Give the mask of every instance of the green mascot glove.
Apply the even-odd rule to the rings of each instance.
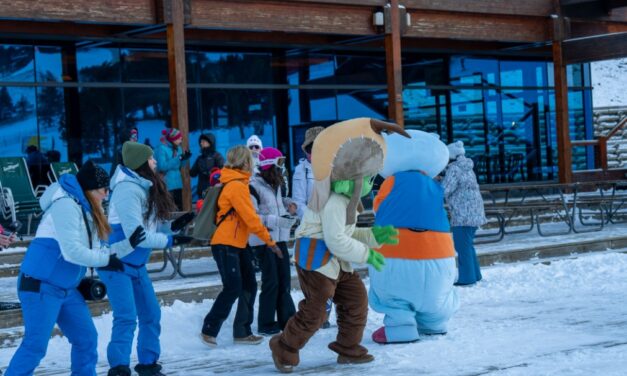
[[[385,264],[385,257],[380,253],[372,249],[369,249],[368,260],[367,258],[367,263],[371,265],[378,271],[382,271],[383,267]]]
[[[395,228],[391,225],[385,226],[374,226],[371,230],[378,244],[382,244],[395,245],[399,244],[399,230]]]

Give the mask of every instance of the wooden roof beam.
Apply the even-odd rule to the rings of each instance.
[[[563,43],[563,55],[564,64],[571,64],[596,61],[613,59],[627,57],[627,32],[612,34],[595,37],[585,38],[574,40],[568,40]]]

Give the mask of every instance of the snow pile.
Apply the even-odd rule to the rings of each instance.
[[[321,373],[338,375],[389,374],[472,375],[487,374],[510,375],[623,375],[627,365],[627,305],[623,302],[627,289],[627,255],[620,253],[602,253],[544,264],[525,263],[485,268],[483,281],[474,287],[459,289],[462,307],[450,323],[448,336],[429,337],[415,344],[379,346],[373,343],[369,335],[382,324],[383,316],[370,311],[364,343],[376,357],[375,363],[358,366],[340,366],[335,363],[335,354],[325,347],[336,336],[336,328],[319,331],[301,353],[301,363],[295,374],[314,374]],[[256,375],[276,374],[266,342],[259,346],[237,346],[232,344],[232,315],[225,324],[218,338],[219,347],[211,350],[200,343],[198,336],[203,318],[211,306],[212,300],[196,304],[177,303],[163,308],[162,361],[167,375],[201,375],[224,373]],[[56,337],[50,341],[48,354],[39,370],[40,374],[68,374],[70,346],[64,338]],[[106,374],[106,345],[109,339],[112,318],[109,314],[95,319],[99,334],[99,374]],[[0,349],[0,365],[7,364],[16,348]],[[296,301],[303,296],[295,291],[292,295]]]
[[[595,62],[591,63],[591,81],[593,88],[593,104],[594,108],[606,107],[627,106],[627,58],[610,60]]]

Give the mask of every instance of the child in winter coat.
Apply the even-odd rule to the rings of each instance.
[[[261,150],[258,165],[259,172],[254,175],[251,180],[251,195],[255,208],[263,223],[270,231],[272,237],[276,240],[283,257],[281,258],[269,251],[263,241],[253,234],[249,239],[249,244],[257,256],[262,275],[262,289],[259,299],[258,328],[259,334],[272,335],[282,331],[288,320],[295,312],[295,307],[290,293],[291,287],[290,258],[286,243],[289,239],[291,227],[295,224],[296,218],[289,215],[285,207],[292,201],[281,196],[281,187],[284,183],[281,168],[285,162],[285,158],[280,151],[274,148],[268,147]]]
[[[157,164],[157,170],[165,176],[165,182],[168,190],[171,194],[178,209],[182,210],[183,206],[182,197],[182,178],[180,170],[191,157],[191,153],[189,150],[185,151],[181,148],[182,138],[182,133],[178,130],[174,128],[161,131],[164,136],[165,142],[160,145],[156,148],[154,153]]]
[[[473,161],[465,156],[465,151],[462,140],[448,145],[450,161],[441,184],[444,189],[445,197],[449,207],[451,218],[451,224],[455,249],[458,255],[458,266],[459,274],[456,285],[472,285],[482,279],[479,263],[473,243],[476,231],[479,227],[487,222],[484,210],[484,206],[476,176],[473,170]]]
[[[141,376],[161,376],[161,365],[157,364],[160,354],[160,307],[146,268],[152,249],[170,247],[190,242],[192,238],[180,235],[171,235],[169,219],[171,212],[175,210],[175,206],[162,179],[156,172],[156,162],[151,148],[145,145],[128,141],[122,147],[123,165],[118,166],[111,181],[112,193],[109,208],[109,221],[112,231],[109,241],[114,244],[127,238],[134,227],[141,225],[147,230],[146,239],[121,259],[124,267],[119,270],[99,270],[98,272],[107,288],[110,303],[113,313],[113,323],[111,339],[107,349],[107,355],[110,367],[108,376],[130,376],[130,357],[135,330],[139,321],[137,353],[139,363],[134,369]]]
[[[76,290],[88,267],[101,267],[108,270],[120,270],[124,267],[119,259],[145,238],[145,232],[140,224],[131,229],[129,239],[112,245],[110,250],[104,243],[111,230],[101,205],[108,192],[109,177],[104,169],[88,161],[82,167],[76,176],[69,174],[62,175],[57,182],[47,188],[39,201],[44,213],[34,238],[26,252],[18,279],[18,296],[21,303],[25,332],[22,342],[10,362],[6,375],[31,375],[45,355],[50,335],[56,323],[72,345],[71,375],[95,375],[97,360],[97,333],[84,297]]]
[[[282,259],[283,254],[255,211],[250,195],[249,182],[254,167],[251,151],[241,144],[230,149],[227,154],[227,163],[221,171],[220,183],[224,184],[216,205],[219,209],[216,218],[216,223],[220,222],[210,242],[213,256],[221,276],[223,288],[217,297],[210,311],[205,317],[201,333],[202,342],[211,347],[217,346],[216,338],[235,301],[238,300],[238,308],[233,324],[234,342],[238,344],[260,344],[263,338],[252,334],[251,326],[254,315],[253,308],[257,289],[252,252],[246,245],[251,232],[256,235],[268,246],[267,252],[272,252]]]

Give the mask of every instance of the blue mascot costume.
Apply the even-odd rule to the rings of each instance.
[[[379,250],[386,258],[386,267],[379,273],[369,266],[370,280],[369,303],[375,311],[385,314],[384,325],[373,333],[373,340],[378,343],[404,343],[418,340],[420,334],[446,334],[447,323],[460,304],[454,286],[456,275],[455,253],[448,220],[444,206],[443,189],[433,178],[444,169],[448,161],[448,149],[436,135],[409,129],[410,139],[393,134],[385,137],[388,148],[388,154],[381,174],[385,179],[375,199],[376,226],[392,226],[400,230],[400,243],[393,247],[385,245]]]

